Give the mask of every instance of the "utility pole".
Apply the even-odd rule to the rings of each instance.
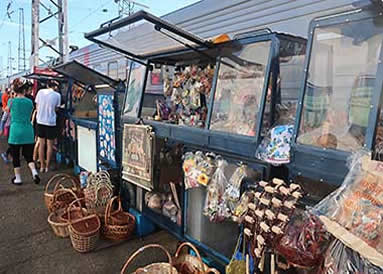
[[[11,41],[8,41],[8,60],[7,73],[7,77],[11,76],[13,73],[13,63],[12,50],[12,46]]]
[[[134,12],[135,6],[139,6],[144,8],[149,9],[149,7],[145,5],[132,0],[114,0],[115,3],[119,5],[118,6],[119,17],[122,17],[126,15],[130,15]]]
[[[56,54],[60,63],[67,61],[68,57],[68,31],[67,0],[32,0],[32,39],[31,70],[33,71],[34,67],[38,66],[41,62],[45,63],[39,56],[39,50],[42,48],[47,47]],[[51,39],[43,38],[40,33],[40,25],[49,20],[50,22],[55,20],[58,25],[56,38]],[[56,47],[55,40],[58,40],[58,46]],[[47,15],[43,18],[40,18],[43,14]],[[49,5],[45,4],[49,2]]]
[[[21,72],[26,70],[26,60],[25,41],[25,34],[24,15],[24,10],[25,9],[21,8],[19,10],[19,32],[18,51],[18,71]]]

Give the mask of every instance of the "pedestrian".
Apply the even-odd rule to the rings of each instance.
[[[8,140],[9,135],[11,119],[10,118],[10,114],[7,110],[7,106],[5,106],[3,110],[3,113],[0,122],[0,136],[2,135],[6,137]],[[12,161],[8,157],[11,156],[11,148],[12,147],[8,146],[8,149],[0,155],[4,162],[7,164]],[[8,90],[8,94],[9,93],[7,97],[4,101],[6,104],[15,97],[15,92],[11,91],[10,93]]]
[[[40,181],[40,179],[33,160],[34,137],[34,133],[30,118],[33,110],[33,104],[31,100],[25,97],[25,93],[27,86],[19,81],[14,86],[14,90],[16,94],[16,97],[8,101],[8,105],[6,111],[10,112],[11,118],[10,132],[8,142],[11,148],[11,154],[12,154],[15,177],[10,181],[17,186],[22,184],[20,164],[20,151],[25,159],[32,174],[33,180],[37,185]]]
[[[53,152],[54,141],[57,137],[57,131],[56,122],[57,116],[56,112],[61,103],[61,97],[59,93],[55,91],[57,84],[53,81],[47,81],[47,89],[42,89],[38,91],[35,101],[36,103],[36,109],[37,131],[39,146],[39,157],[41,166],[40,168],[40,172],[48,172]],[[45,146],[47,151],[46,156],[46,162],[45,159]]]
[[[7,87],[5,91],[2,95],[1,98],[2,105],[2,109],[4,112],[7,106],[7,103],[9,99],[10,95],[10,89],[8,88]]]

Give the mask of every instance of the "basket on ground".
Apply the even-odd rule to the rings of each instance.
[[[125,273],[125,272],[132,261],[141,253],[145,250],[149,248],[157,248],[162,250],[166,255],[168,259],[168,263],[153,263],[149,265],[142,268],[139,268],[133,272],[131,273],[138,274],[177,274],[178,272],[176,268],[173,265],[172,259],[169,253],[165,248],[160,245],[156,244],[149,244],[139,249],[130,256],[124,265],[121,271],[121,274]]]
[[[65,209],[74,201],[78,199],[77,195],[70,189],[66,188],[59,188],[54,192],[52,201],[49,208],[48,209],[49,213],[56,212],[61,209]]]
[[[90,214],[80,211],[80,215],[78,219],[72,220],[71,214],[68,214],[68,219],[69,225],[68,225],[71,242],[74,249],[79,252],[83,253],[91,251],[95,248],[99,238],[101,224],[99,218],[96,214]],[[70,204],[68,210],[71,210],[77,202],[83,199],[79,199]]]
[[[200,254],[198,250],[195,246],[188,242],[184,242],[178,247],[173,260],[174,265],[178,272],[182,274],[209,274],[207,273],[219,274],[220,272],[213,268],[209,268],[202,260]],[[191,248],[197,256],[190,255],[189,253],[181,253],[181,250],[186,247]]]
[[[78,198],[82,198],[83,194],[81,190],[80,184],[76,177],[66,174],[56,174],[49,180],[45,188],[44,197],[44,201],[48,211],[51,206],[53,200],[53,196],[56,190],[62,188],[69,188],[74,192],[75,192]]]
[[[134,216],[129,213],[122,210],[121,200],[117,197],[113,197],[109,202],[106,208],[104,219],[104,223],[102,227],[102,233],[105,238],[112,240],[124,240],[129,239],[132,235],[134,231],[136,222]],[[113,204],[118,199],[118,209],[112,213]]]
[[[87,186],[84,190],[85,204],[87,209],[89,213],[93,213],[104,216],[105,211],[106,207],[109,201],[113,195],[113,186],[111,183],[109,175],[106,171],[103,171],[90,175],[87,180]]]

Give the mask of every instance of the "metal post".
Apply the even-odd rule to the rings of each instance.
[[[59,13],[58,22],[59,52],[63,55],[62,60],[64,63],[68,61],[68,29],[67,4],[67,0],[58,0],[58,5]]]
[[[31,51],[30,68],[32,73],[34,70],[35,66],[38,66],[39,62],[39,24],[40,14],[39,10],[40,4],[40,0],[32,0],[32,24]]]

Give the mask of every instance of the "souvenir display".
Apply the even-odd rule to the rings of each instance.
[[[362,152],[355,155],[356,160],[352,161],[350,170],[345,179],[341,187],[324,199],[316,206],[314,211],[325,225],[327,230],[347,246],[353,249],[376,265],[383,266],[383,170],[381,162],[371,160],[371,155],[367,152]]]
[[[320,274],[345,273],[363,273],[374,274],[383,273],[383,268],[378,266],[374,265],[370,262],[364,258],[358,253],[344,245],[340,240],[334,240],[329,246],[327,250],[324,255],[324,261],[321,268],[317,273]]]
[[[210,183],[212,175],[213,175],[216,169],[216,160],[217,156],[213,153],[208,153],[204,154],[201,150],[194,153],[190,152],[185,153],[183,157],[184,162],[183,163],[184,178],[185,188],[186,189],[202,186],[206,186]]]
[[[225,219],[230,217],[230,212],[229,212],[224,199],[224,195],[225,189],[228,183],[224,171],[227,166],[227,162],[223,159],[217,157],[216,162],[217,160],[217,167],[215,172],[212,177],[211,181],[207,187],[207,190],[203,212],[204,215],[208,217],[211,222],[220,222],[225,220]]]
[[[231,213],[234,213],[236,207],[240,199],[240,189],[242,180],[246,177],[247,177],[247,171],[246,173],[247,166],[241,163],[240,165],[235,171],[231,177],[227,186],[225,190],[224,197],[227,203],[228,208],[229,208]]]
[[[331,238],[330,234],[326,230],[322,222],[314,215],[306,211],[298,214],[293,215],[286,228],[286,232],[280,237],[276,237],[274,249],[287,260],[288,264],[302,268],[316,267],[322,262],[324,254],[327,248]]]
[[[153,187],[153,157],[155,137],[150,126],[125,124],[124,126],[123,141],[123,179],[133,183],[147,190],[151,190]]]
[[[273,165],[277,165],[286,164],[290,162],[290,146],[292,139],[294,129],[294,125],[282,125],[272,128],[270,131],[262,141],[258,148],[256,152],[256,157],[261,160],[265,161]]]
[[[175,72],[168,67],[163,68],[164,80],[164,86],[163,88],[165,99],[156,101],[156,112],[152,118],[158,121],[168,121],[175,124],[204,128],[207,114],[207,107],[215,69],[213,65],[208,65],[203,67],[195,65],[190,66],[185,68],[177,67]]]
[[[98,99],[99,101],[99,109],[98,113],[99,117],[99,153],[102,158],[110,162],[116,163],[115,153],[116,149],[115,136],[114,134],[115,130],[114,109],[113,105],[114,95],[99,95]]]
[[[262,271],[264,266],[264,255],[266,248],[272,248],[276,238],[285,234],[287,224],[294,212],[298,201],[302,196],[301,187],[296,184],[287,185],[281,180],[277,179],[273,179],[272,184],[264,181],[259,182],[259,190],[253,192],[251,201],[248,205],[246,216],[244,218],[244,234],[246,239],[249,243],[249,253],[254,259],[255,267]],[[272,267],[275,267],[275,256],[271,263]]]

